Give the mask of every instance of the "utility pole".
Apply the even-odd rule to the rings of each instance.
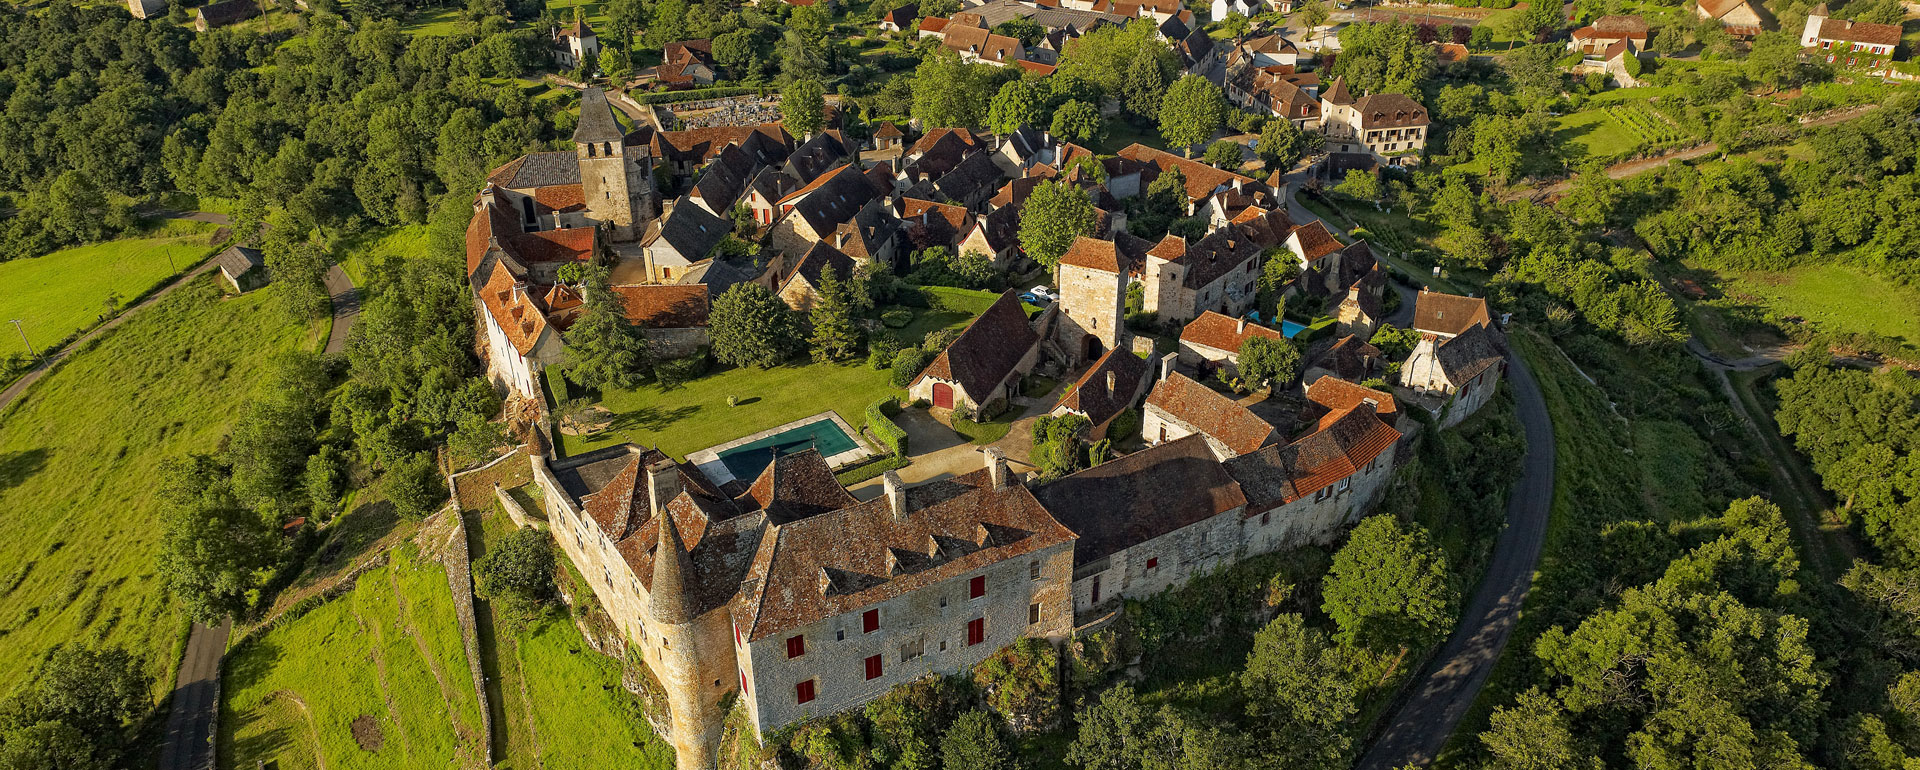
[[[13,323],[23,342],[27,347],[30,354],[36,361],[39,358],[37,353],[33,348],[25,335],[19,319],[11,319],[11,323]]]

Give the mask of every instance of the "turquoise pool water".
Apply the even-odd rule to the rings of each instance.
[[[800,452],[810,448],[817,449],[825,458],[857,448],[858,444],[831,419],[821,419],[750,443],[719,452],[717,457],[735,478],[750,483],[777,457]]]
[[[1284,336],[1290,339],[1294,337],[1299,333],[1309,327],[1289,320],[1283,319],[1281,323],[1281,330]]]

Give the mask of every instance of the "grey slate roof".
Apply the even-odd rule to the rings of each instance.
[[[659,237],[689,261],[697,261],[704,258],[731,231],[732,220],[717,216],[696,205],[683,204],[675,206],[658,224]]]
[[[981,152],[968,157],[951,171],[939,177],[933,184],[935,191],[947,201],[961,202],[978,195],[989,194],[998,189],[1004,178],[1000,169],[993,161],[990,153]]]
[[[698,197],[716,212],[728,212],[744,193],[754,170],[754,160],[737,145],[728,145],[703,171],[692,187],[689,197]]]
[[[580,118],[572,138],[575,143],[623,142],[625,134],[612,114],[612,109],[604,92],[599,87],[589,87],[583,92],[580,107]]]
[[[581,180],[577,155],[572,151],[535,152],[525,155],[511,178],[501,185],[509,189],[523,189],[556,185],[579,184]]]
[[[1034,489],[1034,495],[1051,514],[1079,537],[1073,553],[1076,568],[1246,504],[1246,497],[1198,433],[1122,457]]]
[[[263,255],[259,250],[243,246],[232,246],[215,257],[215,263],[224,272],[230,276],[239,276],[250,270],[264,265]]]
[[[1474,377],[1495,366],[1502,360],[1503,354],[1494,333],[1486,325],[1475,325],[1462,332],[1457,336],[1443,341],[1437,346],[1436,356],[1449,381],[1457,385],[1463,385]]]

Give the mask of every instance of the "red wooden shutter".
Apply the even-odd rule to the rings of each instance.
[[[864,612],[862,616],[862,621],[863,633],[871,633],[879,629],[879,611],[876,609],[871,609]]]
[[[970,646],[981,644],[985,639],[984,618],[970,620],[967,626],[967,645]]]
[[[882,657],[879,655],[874,655],[865,659],[865,675],[867,680],[871,680],[879,678],[882,674]]]
[[[986,592],[986,579],[984,575],[971,578],[969,592],[970,598],[980,598],[984,596]]]
[[[796,635],[788,638],[787,643],[787,652],[789,659],[797,658],[803,656],[806,651],[806,647],[804,637],[800,635]]]
[[[796,684],[796,699],[798,704],[805,704],[815,699],[815,684],[813,680],[808,680]]]

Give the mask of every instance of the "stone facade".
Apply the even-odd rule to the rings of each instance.
[[[1068,588],[1072,573],[1072,545],[1064,542],[1024,558],[1002,562],[860,609],[827,618],[792,631],[744,643],[737,635],[735,646],[743,681],[759,684],[744,697],[751,721],[761,734],[812,717],[832,714],[865,705],[895,686],[929,675],[961,673],[1024,636],[1064,640],[1073,629],[1073,613]],[[985,638],[969,645],[968,624],[983,619]],[[789,638],[801,637],[804,654],[788,658]],[[800,683],[812,682],[812,701],[797,703]],[[971,581],[985,577],[985,596],[970,598]],[[876,631],[866,632],[862,621],[868,611],[878,611]],[[879,675],[869,679],[869,661],[878,656]]]
[[[1127,278],[1126,274],[1063,263],[1058,268],[1060,318],[1056,328],[1056,343],[1077,360],[1092,360],[1108,350],[1122,349],[1127,336],[1124,324]]]

